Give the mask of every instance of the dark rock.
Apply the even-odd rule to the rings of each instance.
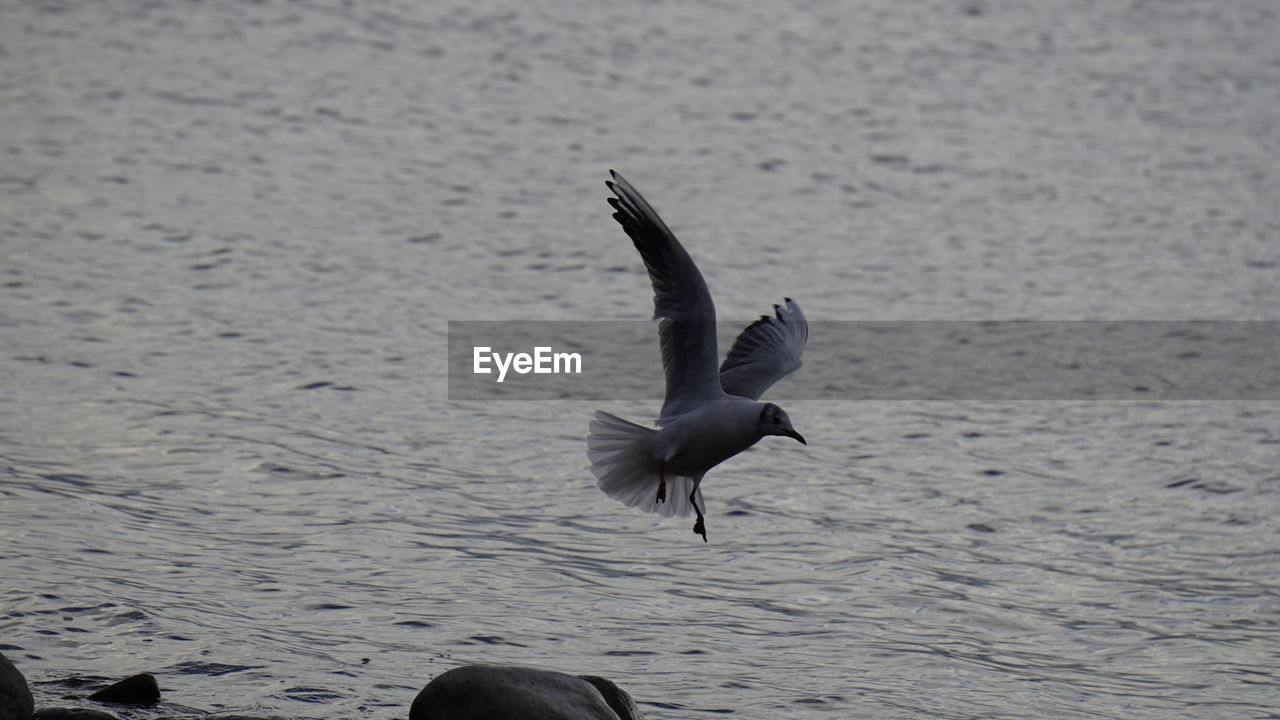
[[[527,667],[492,665],[468,665],[449,670],[433,679],[416,697],[410,709],[410,720],[485,720],[489,718],[521,718],[525,720],[642,720],[643,717],[628,694],[606,679],[593,676],[575,676]]]
[[[618,716],[622,720],[641,719],[642,715],[630,695],[611,681],[603,677],[587,675],[580,675],[578,677],[592,684],[601,694],[609,706]]]
[[[34,708],[33,699],[25,676],[0,652],[0,720],[29,720]]]
[[[197,720],[292,720],[292,718],[281,716],[240,715],[238,714],[214,714],[200,716]],[[158,720],[177,720],[170,718],[162,718]]]
[[[95,692],[89,696],[90,700],[104,703],[138,705],[152,705],[160,701],[160,692],[155,678],[148,673],[141,673],[122,680]]]
[[[42,708],[32,716],[30,720],[120,720],[116,716],[100,710],[84,708],[65,708],[55,707],[53,708]]]

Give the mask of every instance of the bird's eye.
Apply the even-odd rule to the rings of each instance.
[[[781,419],[779,417],[775,416],[772,418],[773,424],[778,425],[782,424],[781,423]]]

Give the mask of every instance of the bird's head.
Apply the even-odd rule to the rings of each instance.
[[[791,437],[803,444],[807,444],[803,436],[792,427],[791,421],[786,412],[773,403],[765,403],[762,407],[758,423],[758,431],[762,436],[771,435],[779,435]]]

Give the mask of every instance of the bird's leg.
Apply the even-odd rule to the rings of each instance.
[[[694,534],[700,534],[706,543],[707,539],[703,514],[697,503],[696,498],[698,490],[697,482],[695,483],[694,488],[691,492],[689,498],[696,514],[696,519],[693,530]]]
[[[656,502],[661,503],[665,503],[666,495],[666,483],[664,474],[665,462],[664,462],[659,465],[658,471],[659,475],[659,484],[656,497]]]

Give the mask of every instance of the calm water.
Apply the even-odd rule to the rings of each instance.
[[[155,672],[169,702],[288,717],[401,717],[429,677],[462,662],[513,662],[610,676],[652,717],[1097,718],[1274,717],[1280,659],[1280,406],[1259,402],[798,402],[787,407],[810,447],[769,440],[707,476],[709,545],[692,536],[688,523],[630,512],[593,489],[581,439],[596,406],[643,421],[660,402],[448,402],[444,348],[447,319],[637,319],[652,311],[642,267],[604,205],[606,169],[619,168],[651,198],[701,263],[723,317],[749,319],[789,294],[816,320],[1280,319],[1280,184],[1273,162],[1280,149],[1280,26],[1271,2],[1091,3],[873,2],[834,11],[825,4],[522,4],[77,2],[0,4],[0,336],[3,340],[0,428],[0,646],[51,703],[58,677]]]

